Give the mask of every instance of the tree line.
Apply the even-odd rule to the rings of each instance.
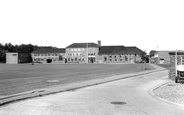
[[[10,43],[5,43],[4,45],[0,43],[0,62],[6,62],[6,53],[9,52],[25,53],[29,54],[29,57],[30,59],[28,60],[33,61],[31,60],[31,56],[30,53],[34,51],[35,50],[37,50],[41,48],[55,48],[57,47],[47,46],[40,46],[29,44],[14,45]]]

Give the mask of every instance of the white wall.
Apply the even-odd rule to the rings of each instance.
[[[9,64],[18,64],[18,53],[6,53],[6,63]]]

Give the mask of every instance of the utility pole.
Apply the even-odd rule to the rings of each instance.
[[[86,59],[87,62],[85,63],[88,63],[88,42],[87,44],[87,50],[86,48],[87,56],[87,61]]]
[[[175,55],[175,74],[177,77],[177,50],[176,48]]]

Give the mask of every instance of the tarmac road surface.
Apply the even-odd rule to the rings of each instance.
[[[14,103],[0,107],[0,115],[184,115],[184,107],[180,106],[174,104],[159,100],[153,97],[150,92],[152,88],[153,88],[166,81],[166,77],[168,73],[167,71],[161,71],[153,73],[132,78],[123,79],[121,80],[103,84],[84,88],[76,90],[55,94],[37,98],[30,99]]]

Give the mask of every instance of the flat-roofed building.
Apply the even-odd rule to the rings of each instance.
[[[13,64],[24,63],[28,63],[28,59],[29,55],[25,53],[9,52],[11,53],[6,53],[6,63],[9,64]]]
[[[43,48],[36,50],[31,53],[33,62],[36,63],[65,63],[65,49],[63,48],[60,49],[56,48]]]
[[[72,44],[67,47],[66,48],[66,53],[67,63],[98,63],[98,53],[99,49],[97,44],[93,43],[74,43]]]
[[[18,53],[14,52],[15,53],[6,53],[6,64],[18,64]]]

